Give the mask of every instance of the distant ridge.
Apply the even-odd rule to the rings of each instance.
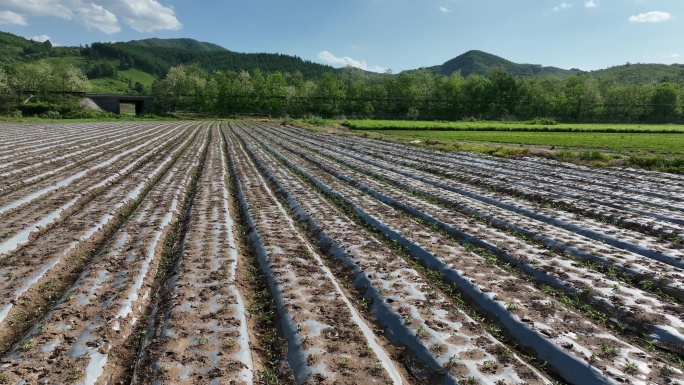
[[[200,42],[196,40],[188,38],[168,39],[151,38],[149,39],[128,41],[127,44],[143,47],[156,48],[170,48],[199,52],[218,51],[230,51],[223,47],[212,43],[204,42]]]
[[[330,66],[302,59],[296,56],[273,53],[239,53],[209,42],[202,42],[189,38],[162,39],[154,38],[114,43],[93,43],[85,47],[60,47],[34,41],[5,32],[0,32],[0,67],[16,62],[28,62],[49,57],[57,57],[69,62],[83,63],[82,67],[104,62],[120,61],[124,64],[128,63],[131,69],[139,70],[155,77],[163,76],[170,67],[178,65],[196,63],[209,72],[217,70],[252,71],[257,68],[264,73],[280,72],[301,73],[304,78],[316,78],[327,72],[341,71]],[[535,64],[520,64],[483,51],[471,50],[441,64],[423,69],[435,74],[450,75],[458,71],[464,77],[475,75],[488,75],[493,68],[502,67],[514,76],[551,77],[565,78],[575,74],[600,80],[641,84],[648,84],[669,81],[684,83],[684,64],[626,64],[589,72],[573,69],[568,70],[555,67]],[[354,68],[354,72],[375,76],[380,75]]]
[[[541,65],[515,63],[508,60],[492,54],[477,50],[471,50],[452,59],[440,65],[426,68],[431,72],[449,76],[455,72],[460,72],[462,76],[466,77],[472,75],[487,75],[494,68],[501,67],[510,73],[515,76],[529,76],[538,77],[543,76],[566,77],[583,72],[577,69],[566,70],[555,67],[545,67]]]
[[[272,53],[241,53],[232,51],[212,43],[201,42],[191,39],[148,39],[125,42],[107,43],[94,43],[86,50],[85,55],[96,59],[117,59],[124,58],[136,68],[156,76],[163,76],[171,67],[183,64],[197,64],[206,71],[252,71],[258,67],[263,73],[282,72],[299,72],[306,78],[320,77],[324,72],[335,70],[329,66],[304,60],[296,56]]]

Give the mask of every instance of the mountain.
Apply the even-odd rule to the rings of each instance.
[[[582,71],[574,68],[569,70],[548,66],[515,63],[495,55],[481,51],[471,50],[440,65],[424,68],[434,74],[440,74],[448,76],[458,71],[465,77],[472,75],[486,75],[494,68],[501,67],[515,76],[525,76],[542,77],[547,76],[565,78],[575,74],[596,79],[605,82],[629,83],[640,84],[659,83],[663,81],[669,81],[684,83],[684,64],[628,64],[591,71]]]
[[[304,60],[296,56],[268,53],[240,53],[231,51],[217,45],[199,42],[191,39],[148,39],[136,41],[111,43],[94,43],[83,52],[84,56],[91,60],[109,59],[122,61],[122,67],[130,66],[157,76],[163,76],[171,67],[183,64],[196,63],[205,70],[211,72],[219,70],[224,71],[230,70],[237,71],[243,70],[251,71],[257,68],[266,73],[278,71],[285,72],[292,72],[299,71],[306,78],[320,77],[324,72],[335,71],[332,67]]]
[[[0,32],[0,62],[14,61],[21,56],[25,56],[29,51],[34,51],[49,50],[48,44],[32,41],[9,33]],[[49,47],[52,48],[50,43]]]
[[[57,57],[80,56],[80,47],[54,47],[49,41],[43,42],[38,42],[8,33],[4,32],[0,32],[0,67],[4,64],[19,61],[32,61],[52,57]]]
[[[545,67],[541,65],[515,63],[495,55],[476,50],[471,50],[450,60],[440,65],[426,68],[431,72],[449,76],[455,72],[460,71],[461,75],[465,77],[472,75],[487,75],[494,68],[501,67],[510,73],[515,76],[535,76],[539,77],[543,76],[566,77],[582,72],[576,69],[566,70],[554,67]]]
[[[111,43],[101,43],[97,42],[85,47],[54,47],[48,42],[42,43],[33,41],[8,33],[0,32],[0,67],[8,63],[20,61],[32,61],[40,59],[49,59],[55,61],[68,57],[65,61],[79,65],[87,72],[95,66],[113,66],[124,71],[135,69],[157,77],[164,76],[169,68],[182,64],[196,63],[209,72],[219,70],[252,71],[258,67],[263,73],[279,72],[300,72],[304,78],[316,78],[329,71],[336,71],[333,67],[301,59],[297,56],[269,53],[240,53],[231,51],[218,45],[187,38],[177,39],[150,39]]]
[[[320,78],[324,73],[342,71],[329,66],[305,60],[295,56],[271,53],[244,53],[234,52],[215,44],[187,38],[173,39],[161,39],[155,38],[113,43],[93,43],[84,47],[55,47],[49,42],[37,42],[5,32],[0,32],[0,68],[15,62],[27,62],[44,59],[54,62],[64,61],[81,67],[93,81],[94,88],[99,92],[126,92],[138,83],[148,90],[155,78],[163,77],[169,68],[182,64],[196,63],[206,71],[252,71],[258,68],[262,73],[281,72],[300,72],[305,79]],[[472,75],[488,75],[493,68],[502,67],[514,76],[548,76],[564,78],[576,74],[607,82],[656,83],[666,80],[684,83],[684,64],[628,64],[595,71],[586,72],[575,69],[568,70],[535,64],[520,64],[482,51],[472,50],[436,66],[423,68],[434,74],[450,75],[458,71],[465,77]],[[362,70],[354,70],[372,76],[379,76]]]
[[[622,82],[639,84],[656,83],[666,81],[670,81],[680,83],[684,83],[684,64],[674,64],[670,65],[658,64],[640,64],[642,63],[632,64],[628,63],[624,65],[615,66],[604,69],[592,71],[584,73],[584,76],[592,77],[602,81],[622,83]]]
[[[227,49],[218,45],[212,43],[202,42],[187,38],[173,39],[166,39],[152,38],[150,39],[130,41],[126,44],[148,48],[169,48],[199,52],[218,51],[228,51]]]

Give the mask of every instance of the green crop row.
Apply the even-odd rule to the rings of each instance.
[[[541,124],[537,121],[529,122],[503,122],[481,121],[460,121],[452,122],[430,121],[402,121],[380,120],[346,120],[343,125],[354,130],[366,130],[373,131],[380,130],[441,131],[481,131],[504,132],[573,132],[620,133],[656,133],[679,134],[684,133],[684,125],[674,125],[618,124],[556,124],[547,122],[551,124]]]

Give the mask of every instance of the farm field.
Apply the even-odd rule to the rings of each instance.
[[[448,122],[434,121],[371,120],[347,120],[342,124],[354,130],[414,130],[423,131],[427,130],[442,131],[493,131],[504,132],[508,131],[525,132],[584,132],[607,133],[684,133],[684,126],[671,124],[609,124],[573,123],[549,124],[529,122],[471,121],[452,121]]]
[[[623,168],[596,169],[539,158],[504,159],[464,152],[442,152],[353,136],[334,135],[266,122],[233,121],[187,122],[0,124],[0,384],[557,384],[684,384],[684,176]]]
[[[427,141],[435,141],[458,148],[464,142],[505,145],[558,147],[573,148],[588,150],[597,150],[626,155],[638,154],[645,155],[680,156],[684,155],[684,146],[678,144],[684,143],[684,134],[658,133],[627,133],[583,132],[550,132],[486,131],[446,131],[416,130],[389,130],[373,131],[358,130],[370,137],[381,137],[407,143],[417,140],[423,143]]]

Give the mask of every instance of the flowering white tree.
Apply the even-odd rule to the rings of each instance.
[[[22,64],[15,67],[9,83],[12,88],[19,92],[30,91],[44,92],[53,91],[86,92],[90,89],[90,83],[85,74],[78,68],[70,64],[62,64],[54,65],[44,59],[33,63]]]
[[[8,92],[10,88],[9,86],[9,82],[7,74],[5,70],[1,68],[0,69],[0,94],[4,94]]]

